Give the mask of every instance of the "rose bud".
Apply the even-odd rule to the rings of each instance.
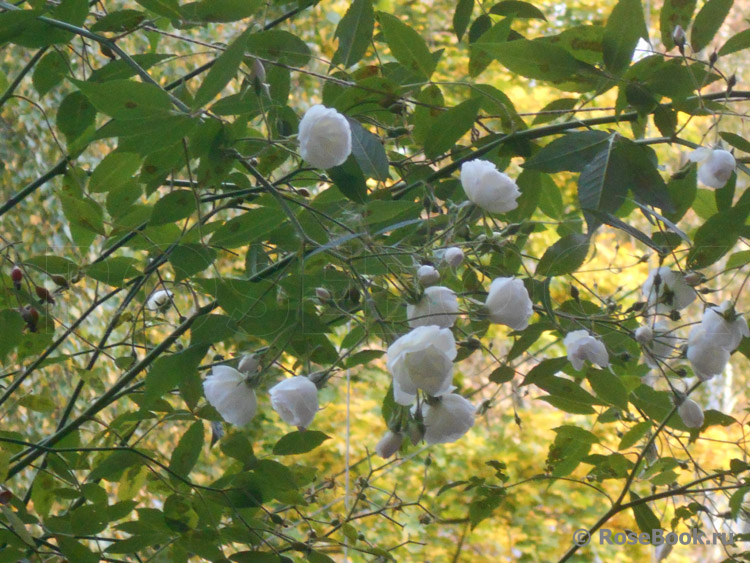
[[[11,272],[11,278],[13,282],[15,289],[19,290],[21,286],[21,282],[23,278],[23,272],[18,266],[14,266]]]
[[[51,304],[55,304],[55,300],[51,293],[45,288],[41,286],[36,286],[35,289],[36,294],[42,302],[50,303]]]

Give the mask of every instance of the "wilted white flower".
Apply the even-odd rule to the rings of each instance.
[[[686,34],[684,30],[681,25],[676,25],[674,29],[672,34],[672,38],[676,46],[680,47],[684,47],[686,40]]]
[[[260,364],[255,354],[246,354],[242,356],[242,357],[238,365],[238,371],[247,376],[252,374],[256,372],[260,366]]]
[[[257,407],[257,402],[255,392],[247,384],[245,376],[237,370],[227,366],[220,365],[212,367],[211,373],[203,382],[204,393],[207,400],[219,413],[223,419],[232,424],[239,426],[243,426],[249,423],[255,415]]]
[[[719,346],[707,335],[701,325],[695,325],[691,330],[688,340],[687,357],[691,364],[695,375],[704,381],[722,373],[730,357],[730,352],[726,349]]]
[[[445,250],[445,252],[443,256],[443,260],[451,267],[456,268],[463,262],[464,258],[464,253],[460,248],[456,247],[450,247]]]
[[[654,557],[655,563],[659,563],[668,557],[671,553],[673,549],[673,545],[666,542],[654,547]]]
[[[430,265],[423,265],[418,268],[417,273],[417,277],[420,283],[424,286],[429,286],[434,284],[438,282],[440,278],[440,274],[436,268]]]
[[[658,312],[668,311],[673,309],[680,310],[686,307],[696,299],[697,295],[693,287],[687,284],[682,273],[672,271],[666,266],[651,270],[647,279],[642,288],[642,293],[650,305],[656,304]],[[659,280],[657,285],[657,275]]]
[[[605,345],[591,335],[585,330],[577,330],[567,334],[564,339],[568,359],[576,370],[582,369],[583,365],[586,360],[603,368],[609,366],[609,360],[607,351]]]
[[[150,310],[162,310],[168,307],[174,295],[170,290],[157,290],[151,294],[146,303],[146,308]]]
[[[723,187],[730,178],[736,167],[736,162],[734,156],[728,151],[721,149],[714,150],[709,148],[701,147],[691,152],[688,156],[689,160],[698,163],[698,180],[707,187],[714,189],[719,189]]]
[[[318,408],[317,386],[309,378],[302,376],[294,376],[280,382],[269,390],[272,407],[286,423],[304,429],[308,427],[316,415]]]
[[[456,441],[469,431],[474,424],[476,409],[469,401],[460,395],[452,393],[443,396],[433,404],[426,404],[423,413],[423,420],[425,428],[424,440],[429,444],[448,443]]]
[[[527,328],[530,318],[533,313],[533,305],[526,288],[522,280],[512,277],[495,278],[491,283],[485,305],[491,322],[508,326],[513,329],[520,330]]]
[[[659,320],[651,326],[647,325],[642,326],[637,329],[635,335],[636,339],[643,347],[645,363],[654,369],[658,366],[659,361],[663,361],[670,357],[677,346],[678,342],[678,338],[672,334],[668,323],[664,320]]]
[[[345,162],[352,150],[350,125],[345,117],[335,110],[318,104],[308,109],[299,124],[299,134],[300,154],[305,161],[315,168],[326,169],[340,165]]]
[[[735,314],[733,305],[731,301],[725,301],[719,307],[711,306],[706,308],[703,315],[701,326],[707,338],[715,345],[724,348],[730,352],[734,351],[739,345],[743,337],[750,336],[750,331],[746,320],[743,316]]]
[[[468,199],[478,206],[491,213],[502,213],[515,209],[518,205],[516,200],[520,196],[520,192],[515,182],[507,175],[497,170],[496,166],[491,162],[479,159],[466,162],[462,165],[460,176],[461,182]]]
[[[454,325],[458,312],[458,303],[456,295],[451,289],[443,286],[433,286],[425,289],[423,296],[417,304],[413,305],[407,305],[407,318],[409,326],[413,328],[421,326],[435,325],[446,328]]]
[[[315,289],[316,297],[320,300],[324,302],[331,300],[331,296],[330,292],[326,289],[322,287],[319,287]]]
[[[680,405],[677,410],[678,414],[685,425],[689,428],[699,428],[703,426],[704,420],[704,413],[700,406],[694,401],[688,398],[686,398]]]
[[[378,455],[383,458],[386,459],[392,456],[400,449],[403,439],[402,434],[393,432],[389,430],[381,439],[376,446],[375,450]]]
[[[432,396],[443,395],[451,390],[453,363],[457,353],[454,337],[450,330],[433,325],[416,328],[402,336],[390,345],[387,351],[387,366],[393,377],[394,400],[400,405],[409,405],[415,400],[418,388]]]

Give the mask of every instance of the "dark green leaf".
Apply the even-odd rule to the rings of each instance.
[[[182,379],[190,372],[195,372],[200,362],[207,350],[207,345],[201,345],[190,347],[183,351],[166,356],[162,356],[157,359],[146,376],[143,401],[140,408],[145,409],[166,393],[177,386]]]
[[[460,42],[469,24],[474,6],[474,0],[458,0],[453,18],[453,28],[458,40]]]
[[[69,140],[73,140],[83,133],[87,128],[94,125],[96,116],[96,110],[85,95],[77,91],[69,94],[62,101],[58,109],[56,122],[57,126],[60,130]]]
[[[273,447],[273,453],[277,455],[289,455],[306,453],[316,448],[330,437],[322,432],[306,430],[307,431],[295,431],[287,434],[280,439]]]
[[[348,198],[355,202],[364,203],[367,199],[367,189],[366,180],[355,157],[351,154],[346,161],[342,165],[329,169],[327,172],[330,177],[339,190]]]
[[[648,503],[643,502],[632,507],[636,522],[641,532],[651,534],[653,530],[661,529],[662,527],[658,518],[650,508],[649,509]],[[640,497],[635,493],[631,491],[630,495],[632,503],[640,500]]]
[[[425,155],[429,158],[435,158],[452,148],[463,135],[473,127],[481,102],[478,98],[472,98],[440,114],[431,125],[425,144]]]
[[[186,218],[193,214],[197,209],[196,194],[191,190],[187,189],[185,190],[176,190],[169,193],[156,202],[150,220],[150,225],[161,225],[178,221]]]
[[[188,3],[180,6],[180,10],[184,19],[197,22],[213,22],[224,23],[237,21],[257,14],[261,4],[261,0],[201,0],[203,1]]]
[[[530,19],[540,19],[546,21],[546,17],[537,7],[530,3],[519,0],[504,0],[490,8],[490,13],[508,17],[512,17]]]
[[[711,41],[719,30],[730,10],[733,4],[733,0],[708,0],[702,7],[695,18],[691,32],[691,44],[694,51],[698,52],[705,48]]]
[[[709,218],[695,233],[692,247],[688,255],[687,264],[690,269],[702,269],[716,262],[734,247],[742,231],[747,214],[747,210],[740,208],[733,208],[718,213]]]
[[[270,207],[262,207],[246,211],[241,215],[232,219],[217,229],[212,236],[210,241],[213,246],[232,248],[248,245],[256,241],[263,235],[268,233],[284,219],[284,215],[278,208]]]
[[[74,82],[99,111],[117,119],[123,120],[146,119],[152,117],[165,117],[172,107],[170,97],[165,91],[154,85],[127,80],[114,80],[101,84],[74,80]]]
[[[697,171],[695,166],[692,166],[687,172],[676,177],[671,178],[667,185],[667,190],[670,196],[671,201],[675,203],[675,211],[663,214],[667,219],[673,222],[679,221],[691,207],[695,199],[697,191]]]
[[[186,478],[195,465],[200,455],[204,440],[204,430],[202,421],[195,421],[189,428],[181,438],[173,452],[170,460],[169,469],[176,474]]]
[[[68,73],[69,69],[69,60],[66,53],[54,50],[45,55],[35,66],[32,78],[32,82],[39,95],[43,96],[60,83]]]
[[[106,284],[117,287],[122,287],[126,279],[132,278],[141,274],[137,266],[137,259],[128,257],[114,257],[96,263],[86,267],[86,275],[91,278]]]
[[[341,64],[347,68],[357,63],[363,57],[371,42],[374,26],[374,15],[371,0],[354,0],[337,26],[335,34],[339,41],[337,49],[332,60],[332,64]]]
[[[369,178],[373,178],[380,181],[385,181],[390,178],[389,171],[389,163],[384,146],[380,138],[363,128],[359,123],[351,119],[349,121],[351,130],[352,152],[356,159],[364,175]]]
[[[288,32],[280,30],[269,30],[251,34],[248,38],[246,46],[249,52],[262,58],[276,61],[293,66],[302,66],[306,65],[310,57],[310,50],[306,43],[296,36]]]
[[[110,12],[95,23],[90,29],[95,32],[122,32],[129,31],[137,27],[146,18],[146,14],[138,10],[124,9]]]
[[[642,37],[648,40],[648,34],[643,14],[641,0],[619,0],[609,17],[606,25],[603,40],[603,54],[606,67],[615,74],[620,74],[630,65],[637,42]]]
[[[202,245],[194,244],[181,244],[174,247],[169,257],[169,261],[175,272],[175,281],[180,281],[188,278],[208,268],[213,262],[216,256],[216,252],[212,249]]]
[[[551,142],[524,163],[523,167],[550,173],[566,171],[580,172],[603,150],[612,139],[612,135],[604,131],[594,130],[567,134]]]
[[[665,0],[660,13],[660,27],[662,42],[667,50],[672,49],[675,45],[672,37],[675,27],[679,24],[686,32],[689,27],[693,12],[697,4],[697,0]]]
[[[21,342],[25,323],[18,311],[14,310],[7,309],[0,311],[0,324],[3,328],[2,338],[0,338],[0,361],[4,360],[7,355]]]
[[[500,384],[508,382],[512,380],[515,375],[515,371],[513,367],[507,365],[505,366],[501,366],[497,368],[490,374],[489,379],[492,383]]]
[[[33,266],[50,275],[60,275],[69,278],[77,272],[79,268],[77,264],[69,259],[61,256],[53,255],[38,255],[24,260],[24,264]]]
[[[648,421],[645,421],[632,426],[622,437],[617,449],[621,451],[629,448],[634,445],[646,435],[652,427],[652,423]]]
[[[137,3],[156,14],[173,19],[180,19],[181,15],[178,4],[178,0],[136,0]]]
[[[92,173],[88,186],[90,191],[96,193],[107,192],[117,188],[129,182],[134,174],[139,168],[141,164],[141,159],[140,155],[125,152],[113,151],[100,161]]]
[[[719,56],[723,56],[729,54],[745,49],[750,48],[750,29],[746,29],[731,37],[718,51]]]
[[[193,106],[195,108],[200,108],[215,98],[237,73],[240,65],[244,57],[245,49],[249,32],[244,32],[236,38],[216,60],[195,95]]]
[[[393,15],[383,12],[378,12],[377,17],[387,43],[394,58],[404,66],[425,80],[430,78],[435,69],[436,64],[424,40],[420,34]]]
[[[574,233],[561,238],[546,250],[536,267],[535,275],[549,277],[567,274],[575,272],[583,263],[588,253],[589,243],[589,238],[582,234]]]
[[[750,153],[750,141],[739,135],[729,132],[723,131],[719,134],[725,142],[739,150]]]
[[[470,45],[469,74],[473,77],[477,76],[487,68],[494,58],[490,50],[502,49],[507,42],[511,29],[512,18],[507,18],[498,22],[485,32]]]
[[[92,200],[88,199],[79,199],[69,195],[61,194],[60,197],[64,214],[70,223],[88,231],[101,235],[105,234],[103,222],[103,215],[101,207]]]
[[[597,397],[623,410],[627,410],[628,400],[628,392],[625,386],[622,382],[619,377],[606,370],[598,370],[594,372],[590,371],[587,376],[589,382]]]
[[[111,80],[124,79],[135,76],[136,72],[132,65],[126,61],[121,59],[111,61],[102,67],[95,70],[90,76],[89,81],[94,82],[103,82]],[[145,71],[158,63],[173,56],[169,54],[146,53],[142,54],[135,54],[131,56],[134,62]]]

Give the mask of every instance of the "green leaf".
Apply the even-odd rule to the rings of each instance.
[[[176,474],[186,478],[197,462],[204,442],[204,430],[202,421],[197,421],[192,424],[181,438],[173,452],[170,460],[169,469]]]
[[[250,31],[246,31],[236,38],[216,60],[196,93],[192,106],[196,109],[201,107],[213,100],[236,75],[244,57],[246,43]]]
[[[90,82],[103,82],[111,80],[126,79],[136,75],[136,70],[127,61],[120,59],[111,61],[102,67],[94,70],[89,79]],[[143,69],[146,70],[152,67],[156,64],[162,61],[174,57],[170,54],[145,53],[143,54],[136,54],[131,56],[134,62]]]
[[[161,225],[175,222],[186,218],[196,212],[197,208],[196,194],[189,188],[184,190],[176,190],[167,194],[156,202],[150,220],[150,225]]]
[[[369,178],[373,178],[380,181],[386,181],[390,178],[389,171],[389,161],[383,144],[380,138],[364,128],[355,120],[349,119],[351,133],[352,149],[352,153],[356,159],[364,175]]]
[[[18,311],[14,310],[6,309],[0,311],[0,324],[3,328],[2,338],[0,338],[0,361],[4,360],[11,351],[21,342],[25,323]]]
[[[366,180],[354,156],[350,155],[346,161],[341,165],[327,170],[328,174],[338,189],[348,198],[353,201],[360,203],[364,203],[367,199],[367,189]]]
[[[652,423],[649,421],[644,421],[633,426],[623,435],[618,446],[619,451],[625,450],[633,446],[647,434],[652,427]]]
[[[117,287],[123,287],[125,280],[135,277],[142,274],[137,266],[138,259],[130,257],[114,257],[98,262],[86,267],[86,275],[89,277],[106,284]]]
[[[56,123],[59,129],[69,140],[73,140],[83,133],[87,128],[95,124],[96,110],[85,95],[77,91],[69,94],[62,100],[58,109]]]
[[[207,350],[207,345],[196,345],[174,354],[159,357],[152,366],[145,379],[144,396],[140,407],[145,410],[152,404],[166,393],[177,386],[189,373],[195,373],[200,362]]]
[[[339,39],[338,47],[332,59],[332,65],[341,64],[347,68],[359,62],[365,54],[371,42],[374,28],[374,13],[371,0],[354,0],[350,5],[344,16],[337,25],[335,36]]]
[[[729,505],[731,513],[731,518],[736,519],[742,507],[745,497],[750,490],[750,486],[745,486],[740,488],[732,494],[729,500]]]
[[[128,80],[114,80],[104,83],[81,82],[77,80],[72,80],[100,112],[120,120],[129,120],[144,119],[156,117],[166,117],[173,106],[168,93],[157,86]]]
[[[512,18],[507,18],[498,22],[485,32],[474,42],[470,46],[469,73],[472,77],[477,76],[486,69],[493,59],[490,49],[498,49],[503,47],[507,43],[511,28]]]
[[[697,170],[695,166],[691,166],[687,173],[671,178],[667,185],[667,192],[669,193],[671,201],[675,202],[675,207],[674,211],[663,214],[667,219],[673,222],[679,221],[692,206],[697,193]]]
[[[605,148],[612,139],[612,135],[604,131],[594,130],[567,134],[551,142],[524,163],[523,167],[549,173],[554,173],[564,171],[580,172]]]
[[[289,455],[306,453],[316,448],[331,437],[320,431],[314,431],[306,430],[304,431],[295,431],[287,434],[280,439],[273,447],[273,453],[277,455]]]
[[[141,159],[140,155],[125,152],[113,151],[101,160],[94,170],[89,181],[88,187],[90,192],[97,193],[107,192],[130,182],[134,173],[137,171],[141,163]]]
[[[146,13],[137,10],[127,9],[123,9],[110,12],[95,23],[90,29],[95,32],[125,32],[136,28],[142,22],[146,19]]]
[[[500,44],[476,44],[477,48],[485,50],[510,71],[528,78],[559,83],[558,87],[562,88],[566,84],[582,79],[588,80],[598,74],[595,68],[575,58],[563,48],[543,40],[534,40],[519,39]]]
[[[535,272],[535,276],[541,276],[550,277],[572,273],[576,271],[584,262],[588,253],[589,243],[589,238],[582,234],[574,233],[561,238],[546,250],[544,254],[538,263]]]
[[[284,215],[278,208],[270,207],[261,207],[246,211],[241,215],[230,220],[216,230],[212,236],[210,242],[212,246],[231,248],[245,246],[257,241],[261,236],[268,233],[275,227],[284,221]]]
[[[225,23],[241,20],[256,15],[261,5],[261,0],[201,0],[203,1],[184,4],[180,8],[183,18],[190,21]]]
[[[732,36],[718,51],[719,56],[727,55],[745,49],[750,48],[750,29],[746,29]]]
[[[505,490],[497,488],[480,487],[477,493],[469,504],[469,519],[473,530],[478,524],[487,518],[501,505],[505,495]]]
[[[648,35],[642,9],[641,0],[619,0],[609,17],[605,28],[603,40],[603,52],[605,65],[613,74],[620,74],[630,65],[636,45],[641,37],[648,40]]]
[[[535,6],[527,2],[519,0],[504,0],[494,5],[490,10],[490,13],[508,17],[528,19],[540,19],[547,22],[545,15]]]
[[[723,140],[732,146],[741,151],[750,153],[750,141],[739,135],[729,132],[723,131],[719,133]]]
[[[690,269],[702,269],[715,263],[734,247],[742,231],[748,212],[742,209],[733,208],[718,213],[709,218],[695,233],[692,247],[687,258],[687,264]]]
[[[423,79],[428,80],[434,71],[437,64],[420,34],[393,15],[383,12],[378,12],[377,18],[393,57],[400,63]]]
[[[306,43],[298,37],[288,32],[280,30],[269,30],[251,34],[248,38],[246,46],[249,52],[262,58],[280,62],[292,66],[305,66],[309,60],[312,53]]]
[[[53,255],[38,255],[24,260],[24,264],[33,266],[50,275],[61,275],[67,278],[71,277],[77,272],[79,268],[77,264],[69,259],[61,256]]]
[[[514,378],[515,374],[515,369],[511,366],[505,365],[507,366],[501,366],[497,368],[490,374],[489,379],[490,381],[499,385],[510,381]]]
[[[662,42],[667,50],[671,49],[675,46],[672,35],[676,26],[679,25],[685,30],[689,29],[690,22],[698,0],[665,0],[660,13],[660,27]]]
[[[695,18],[691,32],[691,44],[694,51],[698,52],[705,48],[712,40],[720,28],[733,5],[733,0],[708,0],[699,11]]]
[[[646,502],[633,506],[632,508],[636,522],[641,532],[651,534],[652,530],[661,529],[662,527],[658,518],[649,507]],[[632,502],[636,502],[640,500],[640,497],[635,493],[631,491],[630,496]]]
[[[136,0],[137,3],[156,14],[172,19],[180,19],[182,16],[179,9],[178,0]]]
[[[60,198],[64,214],[70,223],[88,231],[101,235],[105,234],[102,209],[97,203],[89,199],[81,199],[65,194],[60,194]]]
[[[439,115],[431,125],[424,147],[427,158],[436,158],[452,148],[461,137],[473,127],[481,102],[477,97],[463,102]]]
[[[69,59],[66,53],[61,51],[53,50],[45,55],[35,66],[32,78],[32,82],[39,95],[43,96],[60,83],[68,73],[69,69]]]
[[[181,281],[190,277],[208,268],[214,262],[217,253],[212,249],[202,245],[196,244],[181,244],[174,247],[169,256],[169,261],[175,272],[175,281]]]
[[[453,28],[458,40],[460,42],[469,24],[474,6],[474,0],[458,0],[453,18]]]
[[[595,371],[589,371],[587,375],[588,380],[597,397],[623,410],[627,410],[628,400],[628,391],[622,382],[619,377],[606,370],[599,370]]]

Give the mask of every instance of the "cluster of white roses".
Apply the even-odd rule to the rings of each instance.
[[[248,425],[257,412],[257,398],[252,385],[254,375],[258,372],[260,365],[256,357],[250,354],[242,357],[237,369],[225,365],[213,366],[211,374],[203,381],[204,393],[207,400],[219,413],[225,421],[238,426]],[[279,414],[284,422],[305,430],[312,422],[318,410],[317,386],[308,378],[303,376],[294,376],[284,380],[272,387],[269,391],[272,408]]]
[[[746,319],[737,314],[731,301],[725,301],[720,306],[710,305],[705,308],[701,321],[691,328],[688,338],[686,354],[694,373],[700,380],[705,381],[723,372],[733,351],[738,347],[743,337],[750,335]],[[656,314],[666,314],[684,309],[698,297],[692,285],[701,282],[702,275],[694,273],[686,274],[661,267],[651,271],[641,290],[650,310]],[[679,339],[666,320],[654,321],[655,314],[651,321],[635,331],[635,338],[642,346],[646,362],[651,368],[670,358],[678,347]],[[690,399],[685,399],[678,408],[678,413],[687,427],[697,428],[703,425],[704,417],[699,405]]]

